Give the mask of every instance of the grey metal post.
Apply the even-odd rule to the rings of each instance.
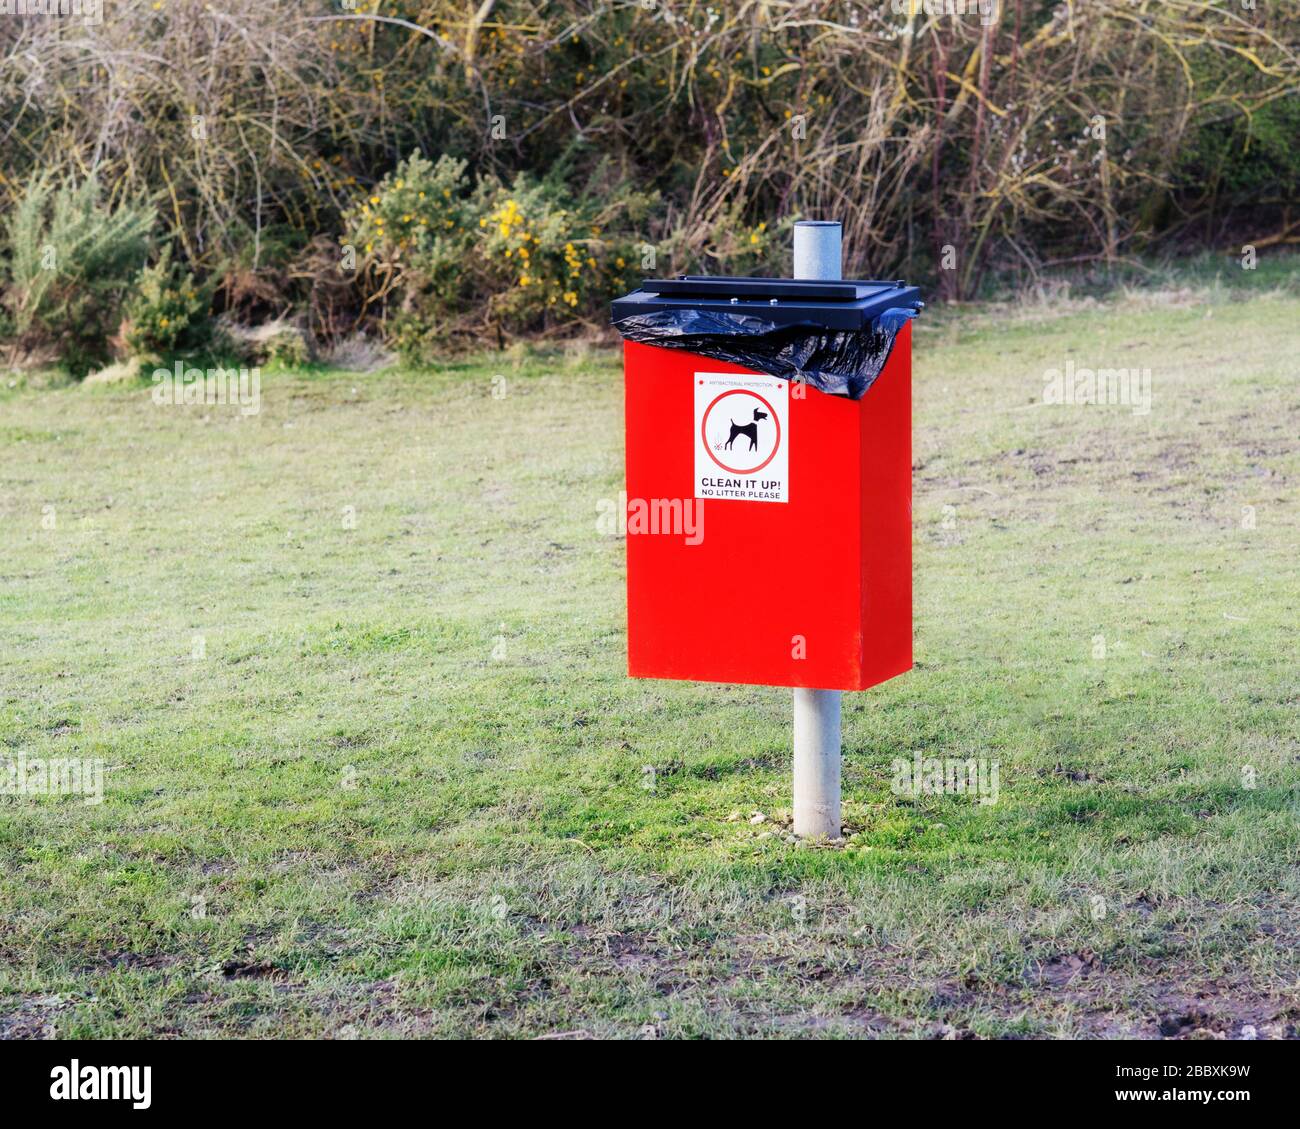
[[[793,831],[800,837],[833,839],[841,837],[841,693],[837,690],[793,689]],[[841,224],[835,221],[799,221],[794,226],[794,278],[839,280],[842,276]]]

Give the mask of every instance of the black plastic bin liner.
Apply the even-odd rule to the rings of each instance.
[[[681,308],[631,315],[613,323],[625,339],[640,343],[684,350],[793,381],[798,379],[824,392],[860,399],[883,370],[900,327],[917,312],[910,309],[891,309],[882,314],[870,328],[853,331],[835,331],[812,325],[778,325],[750,316]]]
[[[917,289],[902,283],[685,276],[677,279],[646,280],[639,290],[612,303],[612,323],[625,339],[639,343],[683,350],[790,380],[803,382],[822,391],[859,400],[885,367],[899,329],[922,308]]]

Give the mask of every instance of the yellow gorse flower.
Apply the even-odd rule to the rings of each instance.
[[[565,244],[564,251],[565,262],[569,269],[569,277],[578,277],[581,271],[582,263],[582,259],[571,241]]]

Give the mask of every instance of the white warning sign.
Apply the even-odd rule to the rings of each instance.
[[[788,502],[788,382],[769,376],[700,372],[695,374],[694,444],[695,448],[695,498],[775,502]]]

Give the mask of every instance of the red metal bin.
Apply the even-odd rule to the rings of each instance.
[[[918,291],[901,283],[685,278],[653,281],[614,303],[615,323],[683,325],[682,313],[713,333],[664,335],[669,347],[630,340],[625,342],[628,639],[630,676],[859,691],[910,669],[912,662],[911,525],[911,316],[920,305]],[[860,397],[824,391],[803,379],[801,367],[817,364],[817,352],[855,333],[886,340],[876,374]],[[718,359],[722,355],[746,355],[751,325],[782,344],[767,372]],[[737,327],[734,353],[716,332],[721,324]]]

